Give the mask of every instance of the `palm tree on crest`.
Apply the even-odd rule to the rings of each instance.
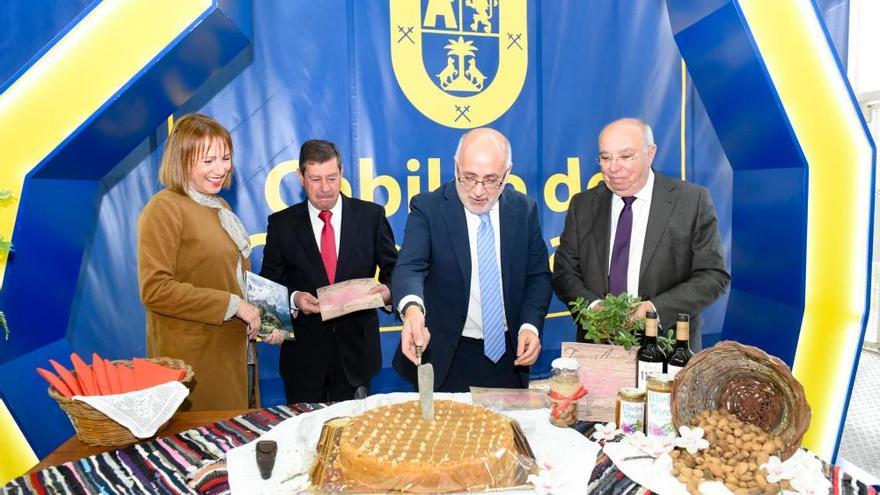
[[[471,40],[466,40],[460,35],[457,40],[449,39],[449,43],[443,47],[448,50],[450,55],[456,56],[458,60],[458,75],[452,83],[445,88],[448,90],[471,91],[478,91],[478,88],[474,87],[473,83],[463,76],[466,68],[465,61],[466,57],[473,57],[475,53],[478,49]]]

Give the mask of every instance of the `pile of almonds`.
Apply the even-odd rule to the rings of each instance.
[[[779,483],[769,483],[766,478],[767,472],[759,466],[766,463],[771,455],[780,455],[784,447],[781,438],[769,435],[756,426],[742,421],[725,409],[711,411],[705,410],[691,420],[692,426],[704,428],[704,438],[710,443],[708,448],[693,454],[681,449],[676,449],[670,454],[673,458],[673,473],[679,481],[687,485],[689,491],[694,494],[699,494],[698,485],[705,481],[719,481],[724,483],[726,487],[738,495],[778,494],[782,489],[791,489],[786,480]]]

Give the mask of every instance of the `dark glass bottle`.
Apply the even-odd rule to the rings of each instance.
[[[672,353],[669,356],[667,362],[667,374],[674,375],[684,367],[689,361],[693,354],[689,347],[689,315],[684,313],[679,313],[677,318],[676,327],[676,343]]]
[[[665,372],[666,355],[657,343],[657,316],[656,312],[648,311],[645,317],[645,332],[643,344],[637,351],[636,384],[640,390],[646,390],[647,379],[648,375],[657,373],[657,374]]]

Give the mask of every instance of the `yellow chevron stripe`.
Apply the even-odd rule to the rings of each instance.
[[[805,307],[793,371],[804,386],[813,414],[811,426],[804,439],[804,445],[828,461],[832,455],[848,391],[852,357],[857,353],[866,298],[868,261],[868,235],[871,189],[871,147],[813,8],[813,3],[800,0],[739,0],[740,5],[809,165]]]
[[[39,461],[14,421],[4,402],[0,399],[0,437],[4,446],[0,451],[0,486],[25,472]]]
[[[98,5],[47,52],[0,96],[0,188],[11,189],[16,197],[20,197],[25,176],[41,161],[152,59],[212,5],[211,0],[105,0]],[[0,403],[0,456],[0,485],[22,473],[36,462],[36,456],[4,406]],[[0,235],[7,239],[11,237],[20,202],[0,210]],[[5,275],[6,259],[0,258],[0,286]],[[12,328],[12,339],[18,329]]]
[[[19,198],[26,174],[54,149],[212,4],[210,0],[105,0],[99,4],[0,96],[0,181],[0,187],[10,189]],[[17,213],[17,205],[0,211],[0,235],[8,239],[11,235]],[[0,284],[5,272],[6,260],[0,260]]]

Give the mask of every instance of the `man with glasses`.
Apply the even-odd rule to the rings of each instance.
[[[415,380],[416,346],[424,350],[420,360],[434,364],[436,391],[467,392],[470,386],[520,388],[528,386],[529,368],[538,358],[541,348],[540,336],[552,292],[547,250],[542,234],[536,202],[527,196],[504,186],[512,165],[510,144],[502,134],[492,129],[483,128],[470,131],[461,138],[455,156],[455,178],[436,191],[420,194],[412,199],[403,243],[392,279],[394,301],[404,322],[401,334],[401,344],[394,358],[394,366],[406,379]]]
[[[662,325],[673,326],[678,313],[690,314],[690,345],[695,352],[701,348],[700,319],[699,313],[727,290],[730,278],[726,267],[713,203],[706,188],[656,174],[651,167],[657,149],[650,126],[641,120],[626,117],[609,124],[600,132],[598,161],[604,181],[590,190],[575,195],[571,200],[555,257],[553,283],[557,296],[566,304],[580,296],[595,305],[607,294],[629,293],[640,297],[642,301],[635,315],[641,319],[648,310],[657,312]],[[579,328],[577,339],[583,342],[584,334]]]

